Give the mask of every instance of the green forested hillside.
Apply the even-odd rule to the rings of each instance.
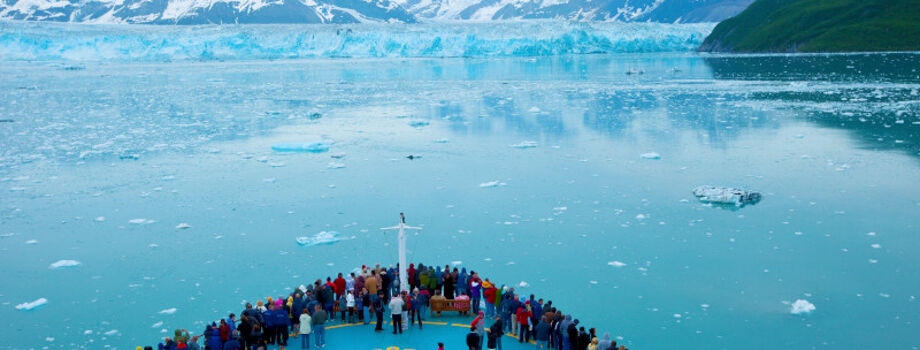
[[[855,52],[878,51],[920,51],[920,0],[758,0],[740,14],[720,23],[706,39],[698,50],[712,52]]]

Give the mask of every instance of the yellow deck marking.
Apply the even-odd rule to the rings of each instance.
[[[449,324],[446,322],[440,322],[426,321],[421,322],[424,324],[445,325]],[[405,350],[409,350],[411,349],[407,349]],[[414,350],[413,348],[412,350]]]

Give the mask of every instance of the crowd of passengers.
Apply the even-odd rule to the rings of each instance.
[[[570,314],[564,314],[553,303],[530,294],[529,299],[516,293],[514,288],[494,283],[487,278],[481,279],[478,273],[447,265],[443,267],[409,264],[407,271],[411,293],[405,291],[399,293],[399,273],[396,267],[383,268],[378,264],[374,267],[362,266],[360,271],[321,280],[295,288],[290,294],[246,304],[239,317],[233,313],[206,326],[202,334],[193,336],[185,329],[175,330],[173,337],[164,339],[157,347],[161,350],[200,350],[203,341],[204,350],[265,350],[275,347],[285,349],[291,337],[300,338],[301,348],[325,348],[325,327],[339,318],[343,324],[376,324],[375,331],[382,332],[385,321],[384,313],[388,311],[393,334],[400,334],[411,326],[421,329],[432,300],[453,300],[459,303],[470,303],[471,314],[476,315],[466,336],[466,344],[470,350],[494,349],[501,350],[503,336],[508,335],[521,344],[534,341],[537,349],[572,350],[626,350],[625,346],[619,345],[606,333],[599,339],[594,328],[587,328]]]

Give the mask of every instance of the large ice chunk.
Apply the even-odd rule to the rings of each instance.
[[[35,309],[44,305],[48,303],[48,300],[44,298],[40,298],[33,301],[20,304],[16,305],[16,309],[18,310],[22,310],[26,311]]]
[[[52,269],[67,268],[76,267],[80,265],[81,264],[79,261],[75,260],[60,260],[52,264],[48,267]]]
[[[815,310],[817,308],[813,304],[806,300],[802,299],[797,299],[792,305],[790,312],[793,314],[798,314],[809,313]]]
[[[299,245],[307,247],[326,244],[331,244],[345,239],[339,237],[339,233],[335,231],[323,231],[310,236],[305,236],[297,237],[296,240]]]
[[[725,204],[734,205],[740,207],[749,204],[755,204],[760,201],[762,195],[758,192],[725,187],[707,186],[700,186],[693,189],[693,195],[697,197],[700,201],[708,203]]]
[[[273,150],[281,152],[302,152],[319,153],[328,151],[333,142],[330,140],[320,140],[322,141],[308,142],[280,143],[277,143],[271,146]]]

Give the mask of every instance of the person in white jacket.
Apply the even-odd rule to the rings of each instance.
[[[354,292],[347,292],[346,295],[346,305],[348,317],[348,321],[346,321],[350,323],[353,322],[355,313],[355,297],[353,293]]]
[[[302,313],[299,318],[300,322],[299,330],[299,335],[301,338],[302,345],[302,349],[309,349],[310,347],[309,337],[312,332],[312,319],[307,309],[304,309]]]

